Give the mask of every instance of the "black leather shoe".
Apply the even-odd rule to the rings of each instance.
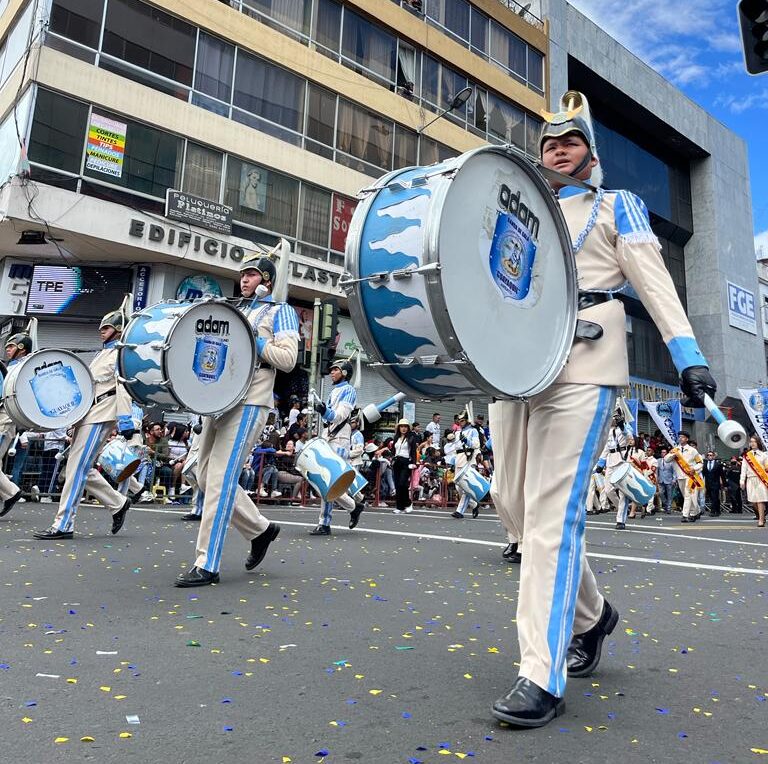
[[[502,553],[503,559],[512,564],[520,564],[522,556],[518,549],[518,542],[513,543],[509,543]]]
[[[329,526],[319,525],[308,533],[309,535],[318,536],[331,535],[331,527]]]
[[[356,502],[355,508],[350,512],[349,528],[354,529],[358,525],[360,516],[366,507],[364,502]]]
[[[190,512],[182,515],[181,519],[187,521],[199,522],[201,520],[201,516]]]
[[[508,694],[495,702],[492,708],[492,713],[495,718],[518,727],[539,727],[543,726],[556,717],[563,714],[565,710],[565,703],[563,699],[555,696],[544,690],[528,679],[519,676],[513,687]]]
[[[680,520],[681,523],[686,523],[690,522],[688,517],[682,516]]]
[[[479,514],[479,504],[477,504],[472,510],[472,515],[473,519],[477,518]]]
[[[619,613],[605,600],[602,614],[597,624],[585,633],[573,636],[567,651],[566,659],[567,665],[567,676],[572,677],[582,677],[589,676],[597,666],[600,660],[602,644],[605,637],[612,633],[618,621]]]
[[[280,531],[280,527],[277,523],[270,522],[266,530],[255,538],[251,540],[251,550],[245,562],[245,568],[250,571],[257,566],[263,561],[269,546],[277,537]]]
[[[625,523],[621,522],[617,522],[616,525],[616,529],[619,530],[624,530],[625,528]]]
[[[689,521],[694,523],[698,521],[701,517],[700,513],[695,514],[697,515],[691,515],[689,519]]]
[[[215,583],[219,583],[220,578],[218,573],[214,573],[195,566],[185,573],[179,574],[175,582],[175,587],[186,588],[209,585]]]
[[[44,540],[71,539],[73,538],[73,531],[64,531],[56,530],[53,526],[43,531],[36,531],[32,534],[34,538]]]
[[[0,512],[0,517],[4,516],[9,512],[22,496],[21,489],[17,493],[5,501],[3,506]]]
[[[111,533],[114,535],[118,533],[123,526],[126,514],[130,508],[132,503],[130,499],[126,498],[122,508],[112,515],[112,522]]]
[[[453,511],[451,515],[453,518],[460,519],[464,519],[464,515],[457,511]]]

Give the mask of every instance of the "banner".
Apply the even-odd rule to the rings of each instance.
[[[649,414],[665,439],[672,445],[677,445],[679,432],[682,428],[682,407],[679,399],[668,399],[670,400],[654,402],[644,401],[643,402]]]
[[[638,421],[639,403],[639,399],[627,398],[624,399],[633,420],[630,422],[634,436],[637,437],[638,433]]]
[[[763,447],[768,441],[768,388],[758,388],[744,389],[740,388],[738,390],[755,431],[763,442]]]
[[[127,132],[127,124],[97,114],[92,112],[89,128],[86,152],[86,169],[92,170],[115,177],[120,178],[122,174]]]

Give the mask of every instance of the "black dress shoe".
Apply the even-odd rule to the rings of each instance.
[[[181,519],[187,521],[201,521],[202,516],[191,512],[182,515]]]
[[[34,538],[44,540],[71,539],[73,538],[73,531],[64,531],[56,530],[53,526],[43,531],[36,531],[32,534]]]
[[[522,556],[518,549],[518,542],[513,543],[509,543],[502,553],[503,559],[512,564],[517,564],[521,563]]]
[[[215,583],[219,583],[220,578],[218,572],[214,573],[195,566],[185,573],[179,574],[175,582],[175,587],[186,588],[209,585]]]
[[[331,535],[331,527],[329,526],[319,525],[308,533],[309,535],[318,536]]]
[[[9,512],[22,496],[21,489],[17,493],[5,501],[3,506],[0,512],[0,517],[4,516]]]
[[[617,522],[616,525],[616,529],[619,530],[624,530],[625,528],[625,523],[621,522]]]
[[[119,511],[112,515],[112,524],[111,531],[112,535],[117,534],[123,526],[126,515],[132,504],[131,499],[127,498]]]
[[[565,710],[565,703],[563,699],[555,696],[544,690],[528,679],[523,677],[518,677],[513,687],[508,694],[495,702],[492,708],[492,713],[495,718],[518,727],[539,727],[543,726],[556,717],[563,714]]]
[[[364,502],[356,502],[355,508],[350,512],[349,528],[354,529],[358,525],[360,516],[366,507]]]
[[[681,524],[682,523],[686,523],[690,522],[688,518],[684,516],[680,519]]]
[[[263,560],[269,546],[277,537],[280,531],[280,527],[277,523],[270,522],[266,530],[255,538],[251,540],[251,550],[245,562],[245,569],[251,570],[260,564]]]
[[[457,511],[453,511],[455,512],[452,512],[451,516],[457,519],[464,519],[464,515]]]
[[[567,651],[566,659],[567,665],[567,676],[572,677],[585,677],[592,673],[600,661],[602,644],[605,637],[612,633],[618,621],[619,613],[605,599],[603,610],[598,623],[585,633],[573,636]]]
[[[477,504],[472,510],[472,515],[473,519],[477,518],[479,514],[479,504]]]

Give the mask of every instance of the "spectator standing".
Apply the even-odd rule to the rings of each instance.
[[[735,454],[729,461],[725,471],[725,475],[726,491],[731,513],[743,513],[742,492],[740,483],[741,473],[741,463],[739,458]]]
[[[670,451],[666,448],[662,447],[660,451],[660,457],[657,463],[657,472],[658,488],[660,493],[661,505],[665,514],[670,514],[674,490],[677,483],[674,465],[667,460],[665,458]]]
[[[431,441],[432,445],[439,449],[441,442],[441,429],[440,425],[441,415],[436,412],[432,416],[432,421],[427,424],[425,428],[425,432],[429,433],[431,437]]]
[[[393,451],[394,456],[393,467],[396,502],[395,514],[406,513],[411,513],[413,509],[412,504],[410,487],[411,483],[411,473],[416,469],[417,459],[416,453],[418,436],[413,432],[407,419],[401,419],[398,423],[396,434],[397,438],[394,444]]]
[[[721,512],[721,504],[720,495],[724,482],[725,471],[724,466],[714,451],[710,450],[706,455],[703,465],[702,472],[705,482],[706,497],[710,503],[710,516],[720,516]]]

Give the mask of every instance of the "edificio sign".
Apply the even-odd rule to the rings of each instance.
[[[232,235],[232,207],[184,192],[168,189],[166,195],[166,217],[175,220],[188,223],[227,235]]]
[[[729,325],[755,335],[757,334],[757,329],[754,293],[727,280],[728,305]]]
[[[191,252],[201,252],[209,256],[224,259],[228,258],[233,261],[239,263],[245,255],[247,250],[239,245],[231,246],[228,242],[212,237],[208,237],[190,231],[143,221],[138,219],[131,219],[129,227],[129,236],[162,245],[168,248],[177,248],[181,255]]]

